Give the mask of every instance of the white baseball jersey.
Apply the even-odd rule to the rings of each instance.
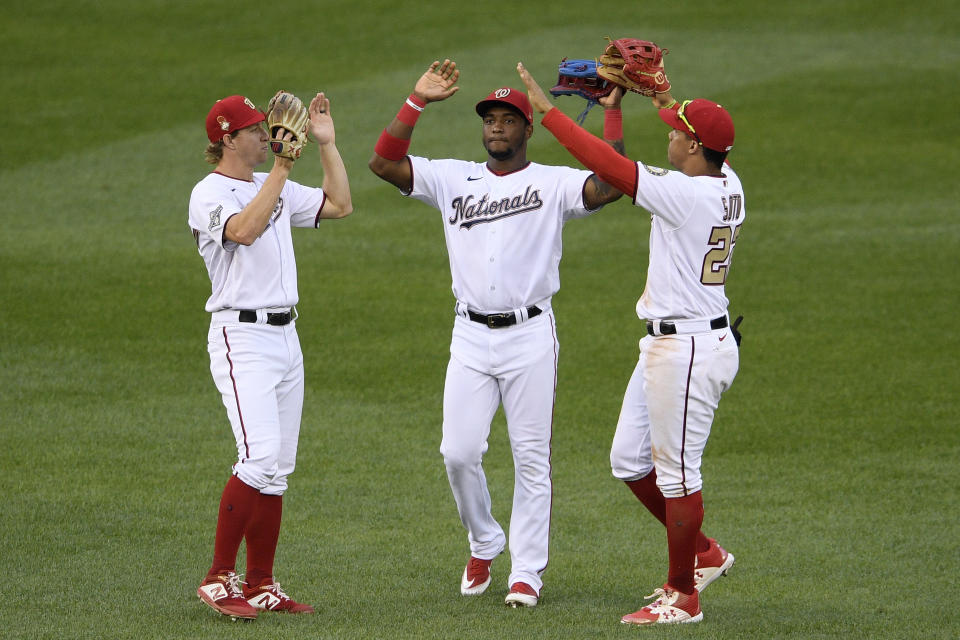
[[[291,231],[291,227],[316,227],[320,220],[320,212],[325,201],[323,189],[308,187],[286,180],[271,219],[262,235],[248,247],[225,239],[223,233],[228,219],[242,210],[260,190],[268,174],[256,172],[251,182],[212,172],[195,186],[190,198],[188,223],[193,230],[199,251],[205,262],[212,284],[212,293],[206,303],[206,311],[213,312],[225,309],[275,309],[293,307],[298,301],[297,275]]]
[[[730,166],[724,166],[724,177],[691,176],[638,163],[638,187],[634,202],[652,213],[648,275],[645,290],[636,306],[639,317],[651,320],[676,320],[677,334],[645,337],[640,341],[640,357],[625,394],[611,451],[613,476],[627,481],[642,478],[656,467],[658,488],[668,498],[690,495],[702,489],[701,459],[722,393],[732,384],[739,366],[739,349],[728,328],[710,330],[709,325],[686,327],[679,320],[706,320],[726,316],[728,301],[723,291],[732,251],[745,216],[742,186]]]
[[[482,464],[491,423],[499,404],[503,406],[515,463],[515,485],[509,540],[511,567],[506,583],[524,582],[538,592],[542,585],[541,575],[547,566],[552,496],[550,454],[559,347],[550,299],[559,289],[559,266],[562,248],[561,233],[566,220],[591,214],[583,205],[583,185],[592,173],[570,168],[531,164],[503,176],[491,172],[485,164],[456,160],[433,160],[410,156],[413,180],[410,196],[441,210],[458,316],[455,320],[444,390],[442,453],[460,517],[467,530],[472,557],[494,559],[508,544],[503,529],[491,513],[492,504]],[[515,311],[520,323],[495,329],[466,318],[466,309],[485,314]],[[522,309],[536,304],[543,312],[530,319]]]
[[[583,205],[583,185],[592,172],[565,167],[548,166],[532,163],[517,171],[501,176],[490,171],[486,164],[452,159],[437,160],[408,156],[412,165],[413,185],[408,195],[440,210],[443,215],[444,230],[452,278],[452,290],[457,300],[475,311],[489,313],[507,311],[539,303],[549,309],[551,297],[559,290],[559,266],[562,250],[561,230],[567,220],[591,214]]]
[[[745,218],[743,190],[739,178],[729,165],[724,166],[725,177],[688,176],[678,171],[670,171],[638,163],[638,186],[634,204],[652,212],[649,264],[645,289],[637,304],[637,314],[644,319],[714,318],[726,314],[728,305],[724,285],[740,227]]]

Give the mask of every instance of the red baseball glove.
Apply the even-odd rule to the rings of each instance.
[[[662,49],[653,42],[629,38],[621,38],[610,42],[598,62],[597,72],[599,76],[626,89],[649,97],[669,91],[671,86],[664,72],[663,56],[668,53],[668,49]]]

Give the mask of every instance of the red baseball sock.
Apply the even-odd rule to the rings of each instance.
[[[668,548],[669,552],[669,562],[668,583],[674,588],[685,594],[692,594],[695,590],[694,568],[696,559],[697,537],[703,518],[703,505],[700,491],[684,497],[665,499],[666,507]]]
[[[625,483],[640,501],[662,524],[666,525],[666,507],[664,497],[656,483],[657,474],[654,468],[647,476],[640,479],[631,481],[625,481]],[[702,532],[698,531],[696,545],[696,552],[701,553],[707,551],[710,546],[709,540]]]
[[[274,583],[273,574],[273,567],[280,529],[282,514],[282,495],[260,494],[254,514],[247,528],[246,534],[247,568],[245,580],[249,588],[255,588],[263,584],[270,584]]]
[[[222,493],[218,514],[213,561],[208,577],[212,577],[227,571],[235,570],[237,552],[260,495],[258,490],[245,484],[236,476],[231,476]]]
[[[663,524],[666,525],[666,509],[664,497],[656,483],[656,471],[652,470],[648,475],[638,480],[626,481],[626,484],[640,501],[648,510],[655,517]]]

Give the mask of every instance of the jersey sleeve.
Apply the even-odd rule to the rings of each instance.
[[[637,161],[637,187],[634,203],[660,218],[673,228],[678,228],[684,224],[695,208],[699,190],[694,185],[694,179],[680,172],[647,165]]]
[[[602,206],[595,209],[587,209],[583,199],[583,192],[586,182],[593,173],[588,171],[564,167],[564,175],[558,190],[562,194],[561,207],[561,214],[564,222],[571,219],[586,217],[600,210]]]
[[[190,199],[189,207],[188,222],[196,238],[198,245],[205,241],[212,241],[218,246],[228,251],[233,251],[239,244],[226,239],[224,235],[227,219],[240,212],[238,200],[228,192],[216,189],[214,184],[206,181],[202,181],[195,186]]]
[[[315,228],[319,225],[321,212],[326,200],[326,195],[320,187],[309,187],[288,180],[285,185],[281,197],[286,197],[291,219],[291,225],[295,227],[308,228]]]
[[[444,177],[454,171],[461,173],[461,161],[449,160],[436,160],[415,156],[407,156],[411,164],[412,186],[409,193],[401,192],[405,195],[425,203],[437,209],[442,209],[440,202],[442,197]]]

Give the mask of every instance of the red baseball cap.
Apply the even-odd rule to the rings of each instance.
[[[659,116],[667,124],[673,128],[689,135],[703,146],[712,150],[720,152],[729,151],[733,145],[735,132],[732,119],[728,112],[720,105],[705,99],[687,100],[674,107],[659,110]]]
[[[478,102],[476,106],[476,111],[482,118],[490,108],[496,104],[504,104],[512,107],[520,112],[530,125],[533,123],[533,110],[530,102],[525,93],[509,87],[504,87],[496,89],[492,92],[484,99]]]
[[[232,133],[238,130],[265,120],[265,115],[257,109],[252,101],[241,95],[234,95],[217,101],[211,109],[206,118],[206,127],[208,138],[211,142],[221,141],[223,135]]]

